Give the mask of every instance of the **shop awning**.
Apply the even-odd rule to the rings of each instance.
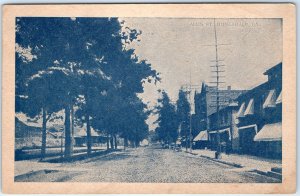
[[[253,98],[251,99],[250,100],[244,114],[245,116],[248,115],[253,115],[254,113],[254,99]]]
[[[282,91],[281,91],[276,101],[276,104],[281,104],[282,102]]]
[[[272,90],[270,90],[268,95],[263,105],[263,108],[269,108],[276,107],[276,102],[275,104],[276,100],[276,94],[274,89]]]
[[[229,136],[229,140],[231,140],[231,135],[230,128],[226,128],[226,129],[217,130],[213,131],[209,131],[210,134],[214,134],[218,132],[221,133],[223,133],[227,131]]]
[[[206,130],[205,131],[201,131],[193,140],[194,141],[207,141],[208,139],[208,134]]]
[[[239,127],[238,128],[239,132],[241,130],[246,130],[250,128],[254,128],[257,133],[257,125],[256,124],[252,124],[250,125]]]
[[[237,114],[237,117],[244,117],[245,108],[245,104],[244,101],[241,105]]]
[[[281,122],[279,123],[267,124],[255,135],[254,140],[255,141],[281,141],[282,139],[282,126]]]

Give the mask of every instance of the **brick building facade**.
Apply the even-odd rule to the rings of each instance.
[[[193,120],[193,129],[199,134],[203,131],[208,131],[209,126],[208,124],[209,120],[209,116],[216,112],[216,97],[217,91],[216,87],[209,86],[203,82],[202,84],[201,91],[199,92],[195,92],[194,98],[195,108],[195,114]],[[220,109],[224,108],[229,105],[239,96],[243,93],[247,91],[243,90],[232,90],[231,87],[227,87],[227,89],[225,89],[219,90],[219,101]]]

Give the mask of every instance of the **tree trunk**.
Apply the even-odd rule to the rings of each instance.
[[[126,135],[124,139],[125,139],[124,145],[127,147],[128,147],[128,137]]]
[[[135,148],[135,144],[134,139],[129,140],[130,142],[130,146],[133,148]]]
[[[188,148],[187,143],[187,130],[185,126],[185,144],[186,152]]]
[[[110,137],[110,143],[111,149],[114,149],[113,140],[113,138],[111,134]]]
[[[64,155],[65,153],[65,158],[70,158],[72,154],[71,148],[72,144],[71,136],[70,123],[70,108],[68,104],[65,108],[65,150]]]
[[[136,138],[134,137],[132,141],[134,149],[135,148],[137,148],[136,143]]]
[[[124,152],[126,149],[125,140],[126,142],[125,136],[123,142],[123,146]]]
[[[74,144],[75,146],[74,135],[74,108],[72,104],[71,109],[71,138],[72,142],[71,149],[73,153]]]
[[[135,148],[139,147],[139,141],[137,140],[135,140]]]
[[[109,134],[107,134],[107,150],[109,150]]]
[[[113,135],[114,139],[115,148],[116,150],[118,145],[117,142],[117,138],[115,134]]]
[[[41,159],[45,158],[46,154],[46,134],[47,136],[46,129],[46,122],[47,124],[46,113],[45,108],[43,108],[42,111],[42,139],[41,154]]]
[[[87,151],[88,155],[90,155],[92,151],[92,141],[91,132],[90,121],[89,116],[87,113],[86,115],[85,119],[86,117],[87,131]]]
[[[124,138],[124,150],[125,150],[127,146],[128,148],[128,139],[126,135]]]

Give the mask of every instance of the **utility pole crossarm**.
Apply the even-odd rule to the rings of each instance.
[[[214,68],[219,67],[223,67],[227,65],[217,64],[219,65],[213,65],[209,67],[216,67]]]
[[[220,62],[225,60],[223,59],[218,59],[214,60],[209,61],[211,62]]]

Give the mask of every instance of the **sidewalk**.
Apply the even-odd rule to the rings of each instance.
[[[15,154],[15,160],[17,161],[35,159],[40,158],[41,154],[41,150],[40,148],[36,148],[32,149],[28,148],[30,149],[23,149],[18,153]],[[62,150],[60,147],[48,147],[46,150],[46,157],[48,158],[50,157],[61,156],[61,151],[64,151],[64,147]],[[87,147],[74,147],[73,149],[73,153],[76,154],[82,154],[87,152]],[[107,146],[103,147],[93,146],[92,150],[93,152],[97,152],[101,151],[106,150]]]
[[[71,167],[67,164],[68,162],[60,162],[60,156],[56,157],[49,157],[48,160],[40,161],[36,159],[34,160],[27,160],[15,161],[14,164],[14,176],[17,176],[29,173],[46,170],[51,171],[51,170],[68,171],[78,170],[78,167]],[[117,151],[106,151],[102,150],[104,151],[98,151],[94,152],[89,156],[88,157],[86,152],[82,153],[75,153],[73,154],[71,159],[74,159],[69,163],[74,164],[80,166],[81,161],[89,161],[93,159],[93,158],[97,158],[106,156],[122,152],[121,150]],[[90,168],[81,168],[81,170],[90,170]],[[51,161],[51,159],[56,160],[58,161]]]
[[[271,168],[277,167],[280,168],[282,167],[282,162],[281,160],[269,159],[261,157],[246,155],[230,154],[228,155],[224,153],[222,153],[222,157],[221,161],[226,162],[230,164],[235,164],[240,165],[242,166],[242,170],[257,170],[265,172],[271,171]],[[195,155],[197,156],[208,157],[212,159],[214,159],[215,153],[215,151],[207,150],[202,149],[204,150],[193,150],[193,153],[197,154]]]

